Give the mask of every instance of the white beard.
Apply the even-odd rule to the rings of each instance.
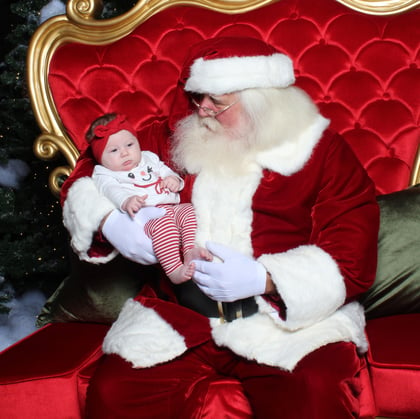
[[[252,207],[252,199],[261,177],[261,169],[255,162],[255,156],[252,131],[246,122],[237,123],[239,130],[227,130],[214,119],[203,119],[194,114],[185,118],[177,125],[173,140],[172,159],[179,167],[196,176],[192,193],[192,202],[194,206],[197,220],[196,243],[200,246],[205,246],[206,241],[210,240],[230,246],[245,254],[252,255],[251,237]],[[230,224],[230,228],[225,228],[226,223]]]
[[[209,117],[201,118],[196,114],[192,114],[179,122],[173,135],[172,150],[172,160],[177,165],[179,170],[185,170],[192,174],[196,174],[200,172],[204,169],[209,169],[225,173],[241,173],[243,169],[249,161],[248,157],[254,155],[253,142],[253,132],[248,121],[244,118],[238,125],[238,129],[226,129],[214,118]]]
[[[247,112],[243,109],[235,128],[226,128],[215,118],[201,118],[195,113],[178,122],[173,137],[172,150],[172,160],[177,165],[179,170],[185,170],[193,175],[204,171],[212,171],[215,175],[228,176],[241,175],[255,165],[288,175],[301,169],[310,156],[314,144],[328,124],[321,115],[311,99],[300,89],[290,87],[286,89],[256,89],[242,94],[252,95],[245,100],[253,104]]]

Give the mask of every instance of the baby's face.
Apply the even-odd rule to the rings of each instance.
[[[141,150],[137,139],[128,131],[123,130],[111,135],[109,138],[102,155],[101,164],[112,171],[130,171],[140,163],[141,159]]]

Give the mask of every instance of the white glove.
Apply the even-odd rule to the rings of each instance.
[[[158,262],[153,250],[152,241],[144,232],[144,226],[149,220],[162,217],[166,213],[165,209],[156,207],[144,207],[138,211],[133,220],[127,213],[123,213],[116,209],[108,216],[102,228],[102,233],[106,238],[122,255],[128,259],[141,264],[146,265],[156,264]]]
[[[249,297],[264,294],[266,287],[266,270],[264,266],[252,258],[244,255],[231,248],[225,246],[214,242],[207,242],[206,246],[209,251],[223,261],[222,263],[199,260],[194,260],[195,266],[195,272],[193,276],[194,281],[204,294],[214,300],[224,302],[230,302]]]

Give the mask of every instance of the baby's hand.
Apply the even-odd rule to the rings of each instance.
[[[145,202],[147,197],[147,195],[139,196],[137,194],[126,199],[121,207],[123,211],[127,212],[130,216],[130,217],[134,218],[135,214],[143,207],[145,206]]]
[[[181,184],[180,179],[174,176],[167,176],[161,181],[161,185],[162,189],[167,189],[172,192],[177,192],[180,190],[180,186]]]

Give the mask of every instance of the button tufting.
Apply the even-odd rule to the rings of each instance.
[[[232,35],[245,34],[265,39],[293,59],[297,85],[303,89],[319,104],[324,115],[332,120],[331,127],[339,131],[355,150],[382,193],[407,186],[418,142],[418,98],[414,87],[418,79],[417,42],[410,36],[417,30],[419,10],[406,15],[373,17],[366,16],[338,4],[334,7],[329,7],[330,2],[315,2],[311,0],[282,0],[264,8],[234,16],[189,6],[169,8],[157,13],[124,38],[108,46],[83,45],[73,42],[60,46],[52,58],[48,79],[58,113],[79,150],[86,148],[79,118],[74,118],[82,107],[85,111],[81,123],[87,125],[100,102],[104,107],[127,109],[139,128],[154,116],[164,117],[169,114],[179,73],[185,54],[189,47],[202,39],[218,35]],[[387,146],[396,142],[399,150],[404,150],[404,160],[392,163],[384,151],[385,163],[371,164],[373,155],[381,157],[380,143]],[[68,57],[79,57],[75,61]],[[394,170],[387,170],[391,164]]]

